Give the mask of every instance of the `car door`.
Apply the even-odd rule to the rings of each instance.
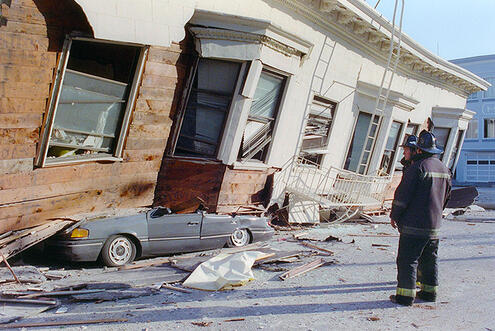
[[[155,215],[149,213],[147,218],[148,224],[148,236],[150,252],[151,255],[158,255],[171,253],[192,251],[198,249],[200,238],[200,231],[202,219],[202,214],[198,213],[188,214],[177,214]]]
[[[202,249],[209,249],[223,247],[227,241],[229,237],[238,225],[235,220],[231,216],[227,215],[206,214],[204,216],[201,231],[201,245]]]

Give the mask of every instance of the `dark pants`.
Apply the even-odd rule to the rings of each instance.
[[[399,241],[399,246],[397,260],[397,268],[398,272],[397,279],[398,283],[397,288],[397,294],[414,297],[416,285],[416,272],[418,269],[421,274],[421,283],[422,290],[432,293],[436,293],[438,282],[438,265],[437,261],[439,240],[435,239],[426,238],[401,235]]]

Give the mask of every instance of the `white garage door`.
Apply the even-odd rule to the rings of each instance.
[[[467,158],[466,177],[467,181],[476,182],[495,182],[495,153],[489,152],[475,152],[473,153],[467,153]]]

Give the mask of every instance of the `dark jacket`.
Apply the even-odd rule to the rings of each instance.
[[[397,222],[398,227],[401,234],[422,237],[437,238],[439,228],[440,228],[443,210],[448,200],[450,194],[451,186],[450,172],[437,157],[427,154],[418,154],[413,162],[403,174],[402,180],[395,192],[390,218]]]

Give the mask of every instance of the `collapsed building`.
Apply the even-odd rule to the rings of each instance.
[[[467,95],[488,88],[489,84],[475,75],[430,53],[361,0],[166,0],[105,0],[2,0],[1,4],[0,83],[0,232],[31,227],[54,218],[107,209],[160,205],[173,206],[201,197],[211,212],[228,213],[247,205],[264,205],[286,199],[286,190],[277,186],[291,166],[317,170],[297,179],[306,185],[317,176],[340,178],[355,174],[371,178],[388,177],[386,183],[400,177],[400,143],[406,134],[418,133],[431,119],[444,152],[441,160],[454,169],[472,112],[466,109]],[[323,192],[301,193],[295,204],[310,200],[314,216]],[[338,169],[334,176],[321,169]]]

